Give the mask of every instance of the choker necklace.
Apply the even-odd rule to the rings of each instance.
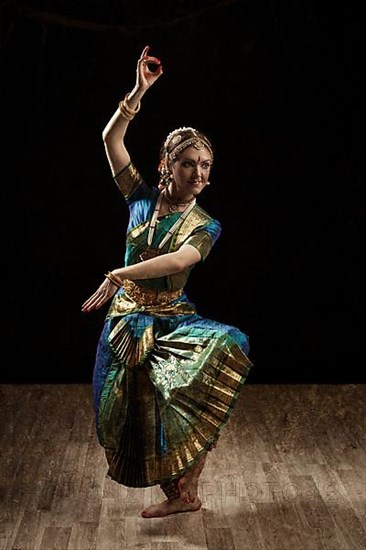
[[[195,198],[194,196],[190,199],[186,201],[181,201],[173,199],[173,198],[168,189],[166,186],[165,191],[165,196],[169,204],[169,211],[172,213],[177,212],[179,207],[186,206],[192,202]]]

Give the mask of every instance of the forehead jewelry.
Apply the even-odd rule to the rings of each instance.
[[[208,149],[213,159],[213,152],[211,147],[207,140],[199,137],[197,132],[198,131],[191,127],[181,127],[171,132],[167,137],[164,144],[164,148],[167,153],[168,157],[170,161],[174,160],[179,153],[186,148],[190,146],[194,147],[198,150],[202,150],[205,146]],[[182,132],[186,131],[192,132],[193,136],[183,139]],[[167,150],[169,146],[173,146],[169,154]]]
[[[164,148],[166,149],[170,143],[170,142],[175,145],[179,143],[182,139],[182,137],[181,132],[190,131],[195,135],[197,131],[194,128],[190,127],[181,127],[174,130],[168,134],[164,143]]]

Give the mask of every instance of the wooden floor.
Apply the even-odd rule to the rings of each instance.
[[[96,442],[90,385],[0,385],[1,403],[1,508],[0,549],[19,550],[91,550],[138,549],[143,550],[198,549],[221,550],[357,550],[366,549],[366,438],[365,421],[366,385],[247,385],[243,387],[237,406],[222,433],[218,446],[208,457],[199,488],[203,505],[200,511],[150,520],[141,518],[139,514],[145,506],[163,498],[159,487],[134,490],[119,485],[106,477],[107,467],[103,450]]]

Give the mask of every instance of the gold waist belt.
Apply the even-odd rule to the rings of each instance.
[[[172,290],[174,291],[162,290],[160,291],[141,287],[131,280],[125,279],[123,282],[123,287],[127,296],[140,305],[151,305],[155,304],[157,305],[166,304],[178,298],[182,293],[184,289]]]

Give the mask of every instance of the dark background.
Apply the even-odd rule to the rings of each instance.
[[[200,197],[199,203],[223,224],[223,233],[206,262],[195,267],[186,290],[202,315],[240,327],[250,337],[253,368],[246,383],[366,383],[364,360],[365,273],[361,268],[365,249],[364,224],[365,69],[363,55],[365,21],[361,14],[361,2],[257,0],[239,1],[61,1],[46,1],[1,3],[1,100],[3,127],[3,281],[5,344],[1,372],[1,383],[90,382],[98,337],[108,307],[87,316],[80,313],[81,304],[101,282],[105,271],[122,265],[128,212],[110,175],[101,137],[103,129],[119,102],[134,85],[136,62],[145,44],[163,61],[164,75],[144,97],[141,110],[130,126],[126,142],[133,160],[146,180],[156,186],[159,145],[167,133],[178,126],[194,126],[209,134],[217,151],[210,186]]]

